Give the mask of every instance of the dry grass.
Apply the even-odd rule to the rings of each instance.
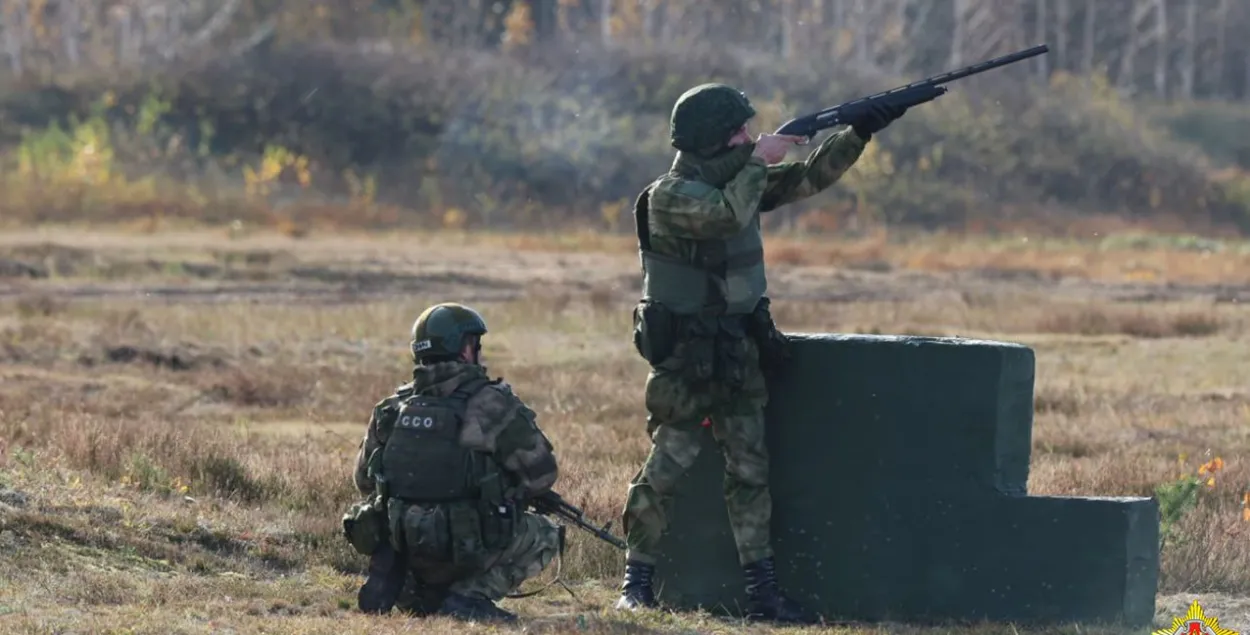
[[[648,451],[641,394],[645,370],[627,337],[636,261],[628,245],[610,237],[441,237],[430,260],[413,260],[411,237],[245,238],[158,234],[141,239],[64,234],[51,246],[13,235],[0,242],[0,257],[59,270],[46,278],[10,278],[12,292],[0,297],[0,564],[0,624],[5,632],[87,631],[92,632],[460,632],[481,630],[441,620],[367,619],[350,611],[363,562],[338,538],[338,518],[354,495],[348,476],[372,404],[408,378],[405,350],[407,326],[428,302],[472,297],[490,323],[485,362],[534,407],[563,460],[562,493],[601,523],[617,518],[627,482]],[[917,283],[905,269],[910,254],[933,254],[917,268],[1044,268],[1043,250],[993,258],[968,245],[932,239],[904,248],[888,243],[853,253],[829,247],[799,267],[785,241],[775,241],[776,314],[785,330],[914,333],[995,337],[1031,344],[1039,357],[1031,491],[1038,494],[1147,495],[1219,455],[1225,462],[1210,487],[1203,485],[1163,551],[1161,618],[1175,614],[1172,594],[1194,591],[1227,627],[1246,623],[1250,613],[1234,599],[1250,590],[1250,523],[1243,520],[1243,498],[1250,488],[1250,397],[1244,385],[1250,366],[1239,348],[1250,322],[1243,305],[1190,293],[1182,299],[1117,302],[1044,286],[1045,278],[968,278],[942,271]],[[505,605],[535,619],[528,631],[607,633],[760,632],[704,615],[619,616],[605,610],[621,567],[619,553],[575,531],[564,565],[578,598],[556,591]],[[1133,252],[1138,261],[1172,264],[1186,277],[1230,285],[1243,283],[1245,255],[1211,254],[1212,270],[1187,269],[1188,251]],[[1103,252],[1067,246],[1091,279],[1123,275]],[[433,262],[456,254],[485,279],[451,278]],[[859,283],[895,296],[820,297]],[[890,625],[846,630],[854,633],[955,632]],[[522,295],[491,295],[495,282],[525,285]],[[956,632],[1009,634],[1011,627],[985,626]],[[343,291],[352,284],[377,284],[378,295]],[[850,265],[886,262],[860,279]],[[146,300],[133,290],[161,291]],[[146,268],[118,273],[135,261]]]

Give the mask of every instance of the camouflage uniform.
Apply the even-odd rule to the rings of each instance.
[[[524,511],[519,502],[550,490],[557,478],[557,464],[550,442],[536,425],[535,415],[502,380],[488,380],[483,366],[445,357],[423,361],[414,368],[413,380],[375,406],[357,459],[354,480],[361,494],[373,495],[381,475],[386,486],[389,545],[418,580],[435,593],[433,607],[441,606],[440,612],[469,617],[513,618],[493,605],[528,579],[538,575],[558,553],[562,536],[559,526],[545,517]],[[458,427],[449,429],[445,438],[460,449],[436,446],[440,419],[453,420],[448,413],[457,402],[462,409]],[[412,441],[402,436],[413,428],[427,435]],[[422,337],[414,336],[414,354],[420,358]]]
[[[644,277],[643,300],[635,310],[635,345],[652,366],[644,391],[652,450],[630,485],[622,517],[629,549],[620,607],[655,606],[650,587],[657,545],[667,527],[674,490],[699,453],[705,418],[725,458],[724,494],[731,527],[755,606],[748,614],[787,621],[808,621],[776,588],[770,539],[771,501],[768,486],[768,458],[764,432],[764,410],[769,398],[764,375],[788,357],[786,339],[773,325],[766,293],[760,214],[819,193],[839,180],[861,155],[875,125],[899,115],[891,111],[827,137],[804,161],[769,165],[753,155],[753,143],[728,148],[725,141],[755,113],[743,94],[721,85],[704,85],[687,92],[678,102],[673,118],[674,146],[680,150],[669,172],[648,186],[637,201],[635,211]]]

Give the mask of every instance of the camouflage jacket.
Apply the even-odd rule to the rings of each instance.
[[[694,161],[679,152],[672,170],[651,185],[648,226],[653,251],[684,257],[685,241],[727,239],[739,233],[755,220],[755,215],[813,196],[837,182],[858,159],[867,143],[849,127],[829,136],[803,162],[793,161],[769,166],[760,158],[752,157],[728,181],[713,188],[691,188],[680,167],[682,163]]]
[[[519,497],[531,497],[545,492],[553,486],[558,476],[557,464],[552,445],[537,425],[535,413],[522,402],[501,379],[477,391],[468,401],[460,439],[463,446],[490,454],[504,471],[513,476]],[[394,426],[402,398],[395,393],[375,405],[357,457],[354,479],[357,488],[364,496],[372,493],[376,484],[368,474],[367,463],[372,453],[386,443]],[[486,376],[484,367],[458,362],[443,362],[432,365],[415,367],[412,387],[416,390],[431,390],[438,396],[449,396],[457,387],[471,379]]]

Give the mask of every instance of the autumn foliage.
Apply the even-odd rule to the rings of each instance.
[[[621,231],[636,192],[668,166],[667,114],[680,91],[703,81],[726,81],[747,90],[760,112],[757,130],[769,130],[795,115],[897,85],[1027,43],[1028,28],[925,56],[940,43],[908,34],[921,18],[814,13],[815,3],[764,3],[752,14],[737,3],[718,13],[697,2],[672,23],[668,4],[618,3],[540,2],[468,3],[458,9],[422,2],[314,3],[302,13],[286,2],[228,2],[218,12],[234,7],[208,48],[169,35],[166,57],[142,52],[161,48],[145,39],[131,56],[68,70],[54,23],[45,28],[47,57],[29,56],[11,89],[0,95],[0,160],[9,179],[0,198],[5,218],[18,222],[179,219],[220,224],[238,221],[373,227],[427,225],[479,228],[578,226]],[[1089,234],[1094,227],[1140,226],[1207,233],[1250,228],[1250,148],[1229,130],[1250,125],[1250,112],[1232,105],[1154,104],[1149,97],[1126,98],[1124,68],[1090,67],[1059,45],[1041,76],[1029,62],[954,84],[950,94],[915,109],[876,139],[838,187],[770,217],[772,223],[811,232],[864,230],[879,226]],[[1028,26],[1055,19],[1031,10],[993,18]],[[875,20],[888,27],[871,43],[850,27]],[[196,28],[207,29],[217,14],[205,3]],[[768,28],[751,36],[751,14]],[[985,17],[968,14],[964,30]],[[697,38],[717,31],[734,38]],[[1115,57],[1099,48],[1096,60]],[[780,47],[763,46],[774,35]]]

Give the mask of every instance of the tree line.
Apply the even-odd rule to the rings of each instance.
[[[1052,52],[1029,65],[1033,76],[1043,81],[1058,71],[1104,74],[1122,94],[1168,100],[1250,100],[1250,38],[1236,36],[1250,31],[1250,0],[0,0],[0,54],[9,77],[24,78],[149,66],[197,55],[219,55],[277,40],[316,37],[404,46],[469,47],[488,50],[549,44],[572,45],[591,41],[606,45],[694,46],[718,40],[805,66],[837,65],[893,74],[930,74],[1038,43],[1049,43]]]
[[[259,44],[269,38],[332,37],[342,39],[491,49],[523,44],[598,42],[609,45],[639,43],[681,46],[719,40],[806,65],[839,64],[894,73],[932,73],[1035,43],[1048,42],[1053,53],[1032,63],[1033,74],[1043,79],[1058,71],[1105,74],[1121,92],[1170,99],[1250,100],[1250,40],[1235,35],[1250,31],[1250,0],[332,0],[0,0],[0,46],[8,75],[19,77],[56,72],[141,67],[195,54],[210,55]]]

